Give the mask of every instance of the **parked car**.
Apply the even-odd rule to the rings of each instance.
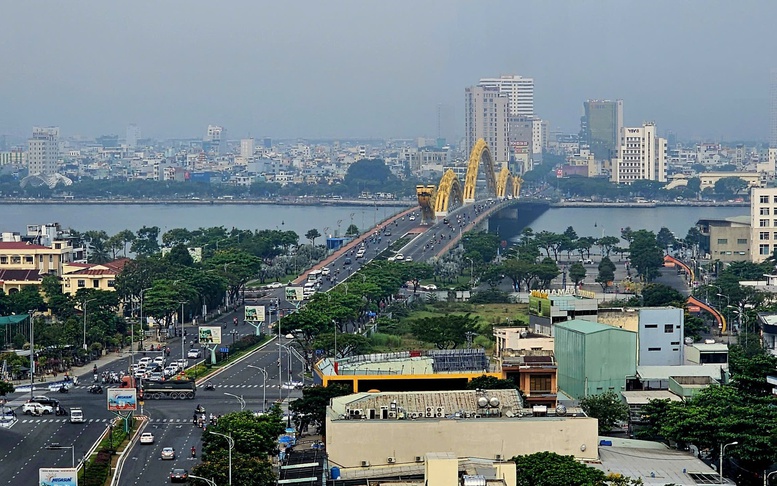
[[[162,449],[161,454],[161,459],[164,460],[174,460],[175,458],[175,452],[174,448],[170,447],[166,447]]]
[[[139,440],[140,444],[153,444],[155,439],[153,434],[149,432],[146,432],[142,433]]]
[[[186,482],[188,479],[188,470],[180,468],[176,468],[171,471],[170,476],[170,483],[177,482]]]

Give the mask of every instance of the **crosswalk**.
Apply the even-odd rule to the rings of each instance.
[[[25,424],[33,424],[56,423],[65,423],[70,420],[66,418],[55,418],[51,419],[45,418],[20,418],[14,423]],[[165,424],[181,424],[179,423],[192,424],[192,418],[147,418],[148,423]],[[90,424],[106,424],[111,422],[115,419],[106,418],[104,419],[87,419],[85,423]]]
[[[222,385],[217,385],[215,389],[238,388],[266,388],[270,389],[273,388],[277,388],[281,387],[277,384],[269,384],[265,385],[259,384],[224,384]],[[88,390],[89,386],[78,385],[71,388],[71,390]],[[205,387],[200,386],[199,390],[202,391]],[[106,385],[109,387],[111,385]]]

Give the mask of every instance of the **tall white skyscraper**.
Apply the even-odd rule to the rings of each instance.
[[[494,87],[507,96],[509,100],[509,116],[534,116],[534,79],[515,75],[503,75],[498,78],[481,78],[479,84],[480,87]]]
[[[770,147],[777,148],[777,68],[773,68],[770,73],[770,122],[769,141]]]
[[[206,134],[205,141],[211,143],[211,149],[218,155],[222,155],[226,154],[227,148],[227,133],[226,129],[220,126],[209,125]]]
[[[248,138],[246,139],[241,139],[240,150],[240,155],[244,160],[248,161],[252,159],[254,154],[254,138]]]
[[[141,134],[140,129],[136,124],[129,124],[126,130],[126,144],[129,148],[133,148],[137,147],[137,141],[141,138]]]
[[[509,161],[508,122],[508,97],[495,87],[472,86],[465,89],[465,130],[468,155],[479,138],[483,138],[488,145],[494,160],[499,166],[498,170]]]
[[[57,173],[59,153],[59,127],[34,127],[32,137],[28,141],[28,153],[27,157],[28,165],[28,170],[30,175],[40,174],[45,175],[51,175]]]
[[[621,128],[617,157],[613,162],[611,177],[612,182],[623,184],[630,184],[637,180],[649,180],[666,182],[666,139],[656,137],[656,127],[654,123],[646,123],[641,127],[625,127]]]

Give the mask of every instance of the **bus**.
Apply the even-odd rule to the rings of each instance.
[[[321,281],[322,277],[322,270],[313,270],[308,274],[307,278],[307,282],[312,283],[317,283]]]

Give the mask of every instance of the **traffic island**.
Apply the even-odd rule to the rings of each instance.
[[[112,422],[92,449],[87,455],[79,471],[79,486],[110,486],[113,473],[119,460],[131,442],[136,422],[132,419],[129,423],[129,431],[125,431],[124,427],[116,426],[117,421]]]

